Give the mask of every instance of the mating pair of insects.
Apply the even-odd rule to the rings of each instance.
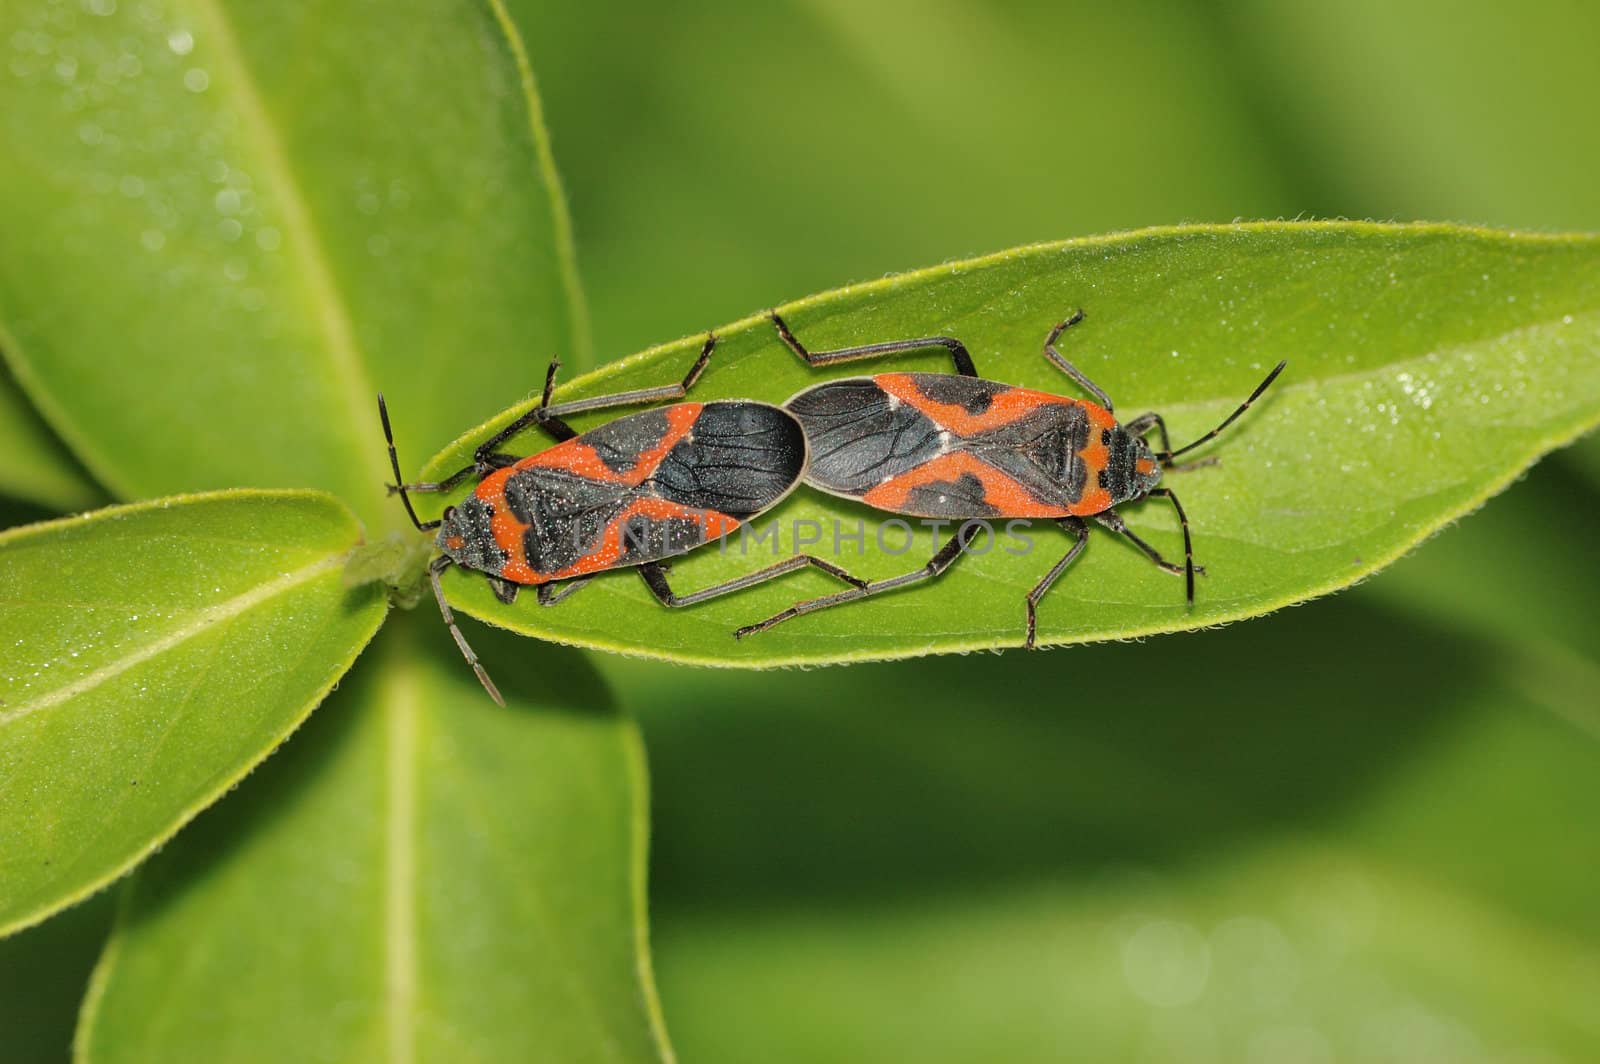
[[[1212,462],[1175,463],[1175,458],[1211,440],[1248,409],[1285,367],[1281,361],[1237,409],[1208,434],[1174,451],[1161,415],[1152,412],[1118,424],[1110,397],[1056,350],[1057,339],[1085,317],[1081,309],[1050,331],[1044,355],[1096,401],[1024,389],[980,378],[964,343],[948,336],[925,337],[809,352],[775,312],[770,318],[785,345],[812,368],[941,347],[951,355],[955,373],[893,373],[833,380],[805,389],[781,406],[750,400],[683,402],[621,417],[579,435],[564,419],[589,411],[683,399],[705,371],[717,342],[711,333],[682,382],[552,405],[558,362],[549,364],[540,403],[478,446],[472,464],[439,482],[404,483],[382,395],[378,405],[399,495],[418,530],[437,530],[438,555],[428,570],[441,613],[458,646],[492,698],[504,702],[455,622],[439,577],[452,564],[484,573],[498,599],[511,604],[522,586],[536,586],[539,605],[556,605],[600,572],[632,567],[663,606],[680,607],[751,587],[802,568],[817,568],[848,586],[833,594],[806,600],[733,634],[741,639],[799,616],[935,578],[956,562],[989,519],[1051,519],[1074,539],[1070,548],[1026,595],[1026,647],[1035,645],[1037,603],[1087,545],[1087,517],[1126,538],[1163,570],[1185,576],[1187,601],[1193,604],[1195,567],[1187,518],[1174,492],[1158,485],[1164,472]],[[800,483],[901,515],[965,522],[923,567],[901,575],[868,582],[823,559],[802,553],[746,575],[684,595],[671,590],[663,561],[724,537],[783,499]],[[1173,564],[1126,526],[1114,507],[1152,496],[1166,497],[1176,510],[1184,541],[1184,565]],[[435,521],[420,521],[408,493],[446,491],[476,477],[474,492]],[[535,426],[554,438],[556,445],[526,458],[498,451],[510,437]],[[1161,446],[1153,450],[1146,438],[1153,430]]]

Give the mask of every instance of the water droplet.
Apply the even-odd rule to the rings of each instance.
[[[168,47],[176,54],[182,56],[190,54],[194,45],[194,38],[188,30],[179,28],[171,31],[167,37]]]
[[[144,193],[145,185],[142,179],[135,175],[124,175],[119,182],[119,189],[125,197],[138,198]]]
[[[226,218],[218,223],[218,231],[224,240],[231,242],[239,239],[243,231],[243,225],[235,218]]]
[[[214,207],[220,214],[229,215],[238,213],[240,206],[240,197],[239,192],[231,188],[226,188],[217,192],[214,198]]]
[[[185,88],[194,93],[202,93],[209,87],[209,76],[205,70],[200,68],[192,68],[183,75],[183,81]]]
[[[84,7],[92,14],[99,16],[111,16],[117,11],[117,0],[85,0]]]
[[[264,251],[276,251],[281,245],[281,235],[275,228],[265,227],[257,231],[255,238],[258,246]]]
[[[165,234],[158,229],[146,229],[141,235],[141,243],[147,250],[156,251],[163,249],[166,240]]]

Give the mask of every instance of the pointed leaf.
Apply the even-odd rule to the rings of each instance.
[[[0,323],[23,384],[51,423],[102,481],[124,497],[239,485],[326,488],[349,500],[370,520],[380,516],[386,467],[372,405],[379,387],[394,401],[401,440],[437,438],[538,384],[546,358],[584,354],[584,336],[565,216],[520,41],[497,5],[455,0],[396,12],[385,6],[191,0],[67,5],[21,0],[0,9],[0,39],[10,44],[0,72],[6,103],[0,122]]]
[[[379,585],[346,589],[341,567],[360,533],[350,513],[335,500],[317,493],[241,491],[161,500],[0,533],[0,819],[0,934],[30,924],[97,889],[135,864],[276,748],[326,694],[380,624],[387,608]]]
[[[1241,619],[1343,587],[1380,568],[1499,490],[1539,455],[1600,421],[1600,238],[1529,236],[1453,227],[1330,223],[1248,225],[1157,230],[1027,248],[827,293],[785,309],[788,321],[813,349],[940,333],[965,339],[983,376],[1064,394],[1082,394],[1039,353],[1049,327],[1080,306],[1089,318],[1064,338],[1064,353],[1112,396],[1123,419],[1150,409],[1164,413],[1176,445],[1196,438],[1225,417],[1281,358],[1290,367],[1259,405],[1208,450],[1222,465],[1168,478],[1191,518],[1197,561],[1207,567],[1193,610],[1184,607],[1182,582],[1157,570],[1126,544],[1096,530],[1086,553],[1040,605],[1039,636],[1043,644],[1138,636]],[[796,621],[736,644],[733,629],[838,585],[812,573],[680,611],[660,610],[635,578],[612,574],[557,608],[498,604],[482,579],[456,570],[446,577],[451,598],[472,614],[527,634],[683,661],[752,665],[845,661],[1020,645],[1024,594],[1066,550],[1069,539],[1046,523],[1030,530],[1031,544],[1006,535],[935,583]],[[776,522],[785,554],[806,534],[821,536],[810,548],[867,577],[885,577],[919,568],[935,547],[926,530],[911,549],[880,512],[803,489],[762,522]],[[764,317],[728,326],[696,398],[745,397],[777,402],[826,377],[880,372],[881,362],[813,373],[782,348]],[[598,371],[560,394],[569,398],[678,379],[702,339],[692,337]],[[690,590],[771,562],[772,544],[737,540],[687,557],[673,571],[676,585]],[[1183,556],[1171,507],[1154,500],[1124,508],[1128,523],[1172,558]],[[472,446],[526,403],[457,441],[423,470],[429,479],[468,462]],[[948,369],[949,360],[932,356],[895,360],[886,369]]]
[[[644,950],[645,770],[636,732],[581,656],[499,635],[481,639],[512,705],[490,703],[432,620],[391,628],[363,667],[291,745],[141,870],[95,981],[79,1034],[80,1058],[94,1062],[154,1060],[275,1061],[290,1059],[418,1061],[513,1060],[652,1062],[667,1059]]]

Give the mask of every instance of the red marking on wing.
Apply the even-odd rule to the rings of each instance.
[[[600,543],[591,551],[566,568],[553,573],[536,574],[538,584],[615,568],[624,556],[626,526],[631,521],[642,517],[649,520],[679,519],[692,521],[703,530],[706,542],[729,534],[742,524],[737,518],[711,510],[697,510],[659,499],[647,498],[634,501],[607,526]]]
[[[1026,487],[1005,473],[968,452],[957,451],[940,456],[873,488],[860,497],[865,503],[887,510],[905,512],[912,490],[937,482],[953,482],[968,473],[982,484],[985,503],[999,511],[1001,517],[1058,517],[1067,511],[1038,499]]]
[[[481,480],[473,494],[491,507],[490,532],[497,546],[505,553],[507,560],[497,575],[520,584],[537,584],[608,567],[601,563],[587,569],[565,571],[556,575],[541,573],[528,565],[524,537],[529,526],[516,519],[504,498],[506,481],[520,471],[532,467],[561,469],[586,478],[607,483],[637,486],[652,474],[663,458],[689,433],[700,414],[703,404],[685,403],[663,408],[669,428],[655,445],[641,452],[632,466],[620,472],[612,470],[580,436],[523,459],[512,466],[494,471]],[[670,503],[646,499],[633,503],[623,516],[654,516],[638,507],[673,507]],[[700,520],[699,511],[674,512],[670,515]],[[739,522],[713,511],[704,511],[727,521]],[[712,539],[723,533],[711,532]]]
[[[981,414],[970,413],[960,405],[933,400],[923,393],[909,374],[882,374],[872,379],[885,392],[906,403],[929,418],[938,426],[960,436],[968,436],[984,431],[1000,428],[1024,417],[1042,405],[1093,405],[1067,397],[1019,388],[1008,388],[995,394],[988,408]]]
[[[595,450],[580,436],[523,459],[511,468],[515,470],[530,468],[559,468],[586,478],[609,483],[637,485],[650,476],[665,456],[689,433],[702,410],[702,403],[683,403],[663,408],[668,424],[668,430],[654,446],[640,452],[633,466],[619,472],[608,467]]]

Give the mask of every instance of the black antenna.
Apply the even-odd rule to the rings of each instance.
[[[505,701],[460,630],[444,595],[441,579],[442,572],[454,563],[448,555],[442,554],[429,565],[429,577],[442,617],[459,649],[486,691],[497,704],[504,707]],[[392,493],[398,493],[412,522],[419,531],[429,531],[440,527],[442,519],[429,522],[421,522],[413,509],[400,468],[384,397],[380,392],[378,396],[379,410],[395,481],[390,487]]]
[[[389,417],[384,396],[380,392],[377,397],[379,411],[395,481],[394,485],[387,485],[391,494],[398,493],[411,520],[419,531],[428,531],[439,528],[442,521],[421,522],[414,509],[407,490],[407,486],[401,473]]]
[[[1262,394],[1286,367],[1286,361],[1280,361],[1276,366],[1241,405],[1220,424],[1208,433],[1191,443],[1174,451],[1166,452],[1155,452],[1154,457],[1165,466],[1169,466],[1174,458],[1198,447],[1214,438],[1244,413]],[[1191,573],[1191,602],[1192,600],[1192,571]]]

